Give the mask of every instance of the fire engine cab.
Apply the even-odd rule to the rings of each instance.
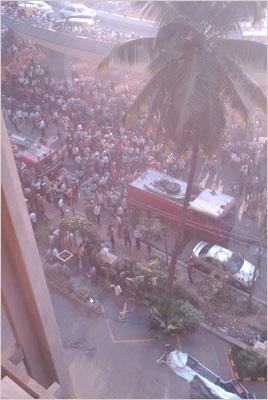
[[[175,223],[180,221],[186,189],[186,182],[152,169],[148,169],[144,174],[136,179],[128,185],[128,201],[130,205],[145,210],[156,213],[165,220]],[[229,234],[234,224],[236,216],[236,201],[234,197],[208,189],[201,190],[195,187],[191,197],[186,219],[186,230],[195,234],[200,234],[204,237],[220,243],[229,239]]]
[[[57,173],[63,166],[64,160],[65,158],[62,151],[57,151],[51,148],[46,145],[37,143],[32,143],[24,137],[20,135],[16,134],[11,134],[10,139],[15,159],[18,166],[22,171],[26,169],[32,169],[35,176],[47,176],[50,178],[54,177]]]

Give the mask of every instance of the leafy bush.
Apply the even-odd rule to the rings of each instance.
[[[180,300],[171,299],[166,297],[160,297],[151,308],[151,327],[152,333],[154,333],[162,335],[166,335],[178,333],[190,333],[194,332],[203,318],[203,313],[192,306],[189,302],[185,302]]]
[[[234,345],[231,350],[231,355],[235,365],[236,371],[237,369],[238,375],[242,378],[249,377],[255,380],[258,377],[267,377],[267,364],[266,360],[257,353],[253,351],[244,350]]]
[[[103,243],[101,238],[94,225],[85,218],[77,217],[66,217],[60,224],[60,231],[63,233],[68,231],[72,232],[79,231],[79,232],[83,238],[87,239],[90,244],[91,244],[92,250],[94,253],[98,253],[102,248],[103,247]]]

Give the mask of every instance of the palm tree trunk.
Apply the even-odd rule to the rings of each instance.
[[[172,252],[171,259],[169,267],[167,283],[167,293],[168,295],[172,294],[173,288],[177,258],[182,249],[182,247],[184,236],[186,217],[191,195],[194,178],[197,162],[199,150],[199,145],[198,140],[193,146],[191,161],[190,169],[187,184],[186,190],[181,217],[179,224],[174,246]]]

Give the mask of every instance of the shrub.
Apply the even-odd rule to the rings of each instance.
[[[102,249],[103,245],[101,238],[94,225],[85,218],[79,217],[66,217],[60,224],[60,229],[61,233],[69,231],[72,232],[79,231],[79,232],[83,238],[87,239],[89,243],[90,243],[92,248],[91,247],[92,252],[96,254],[97,253]]]
[[[235,369],[237,370],[238,374],[242,378],[249,377],[255,380],[258,377],[267,377],[267,367],[266,360],[257,353],[253,351],[244,350],[234,345],[231,350],[231,355],[235,365]]]
[[[203,317],[203,313],[192,306],[189,302],[185,302],[180,300],[171,299],[166,297],[161,297],[163,298],[159,298],[151,308],[151,327],[152,333],[166,335],[178,333],[191,333],[195,331]]]

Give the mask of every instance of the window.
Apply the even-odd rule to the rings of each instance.
[[[77,11],[80,12],[87,11],[87,7],[85,6],[81,6],[77,8]]]
[[[209,245],[208,243],[207,245],[203,247],[199,254],[200,256],[203,255],[207,254],[211,247],[210,243]]]
[[[244,261],[240,256],[236,254],[232,254],[232,256],[225,262],[224,263],[225,267],[233,274],[238,272],[241,268],[244,262]]]

